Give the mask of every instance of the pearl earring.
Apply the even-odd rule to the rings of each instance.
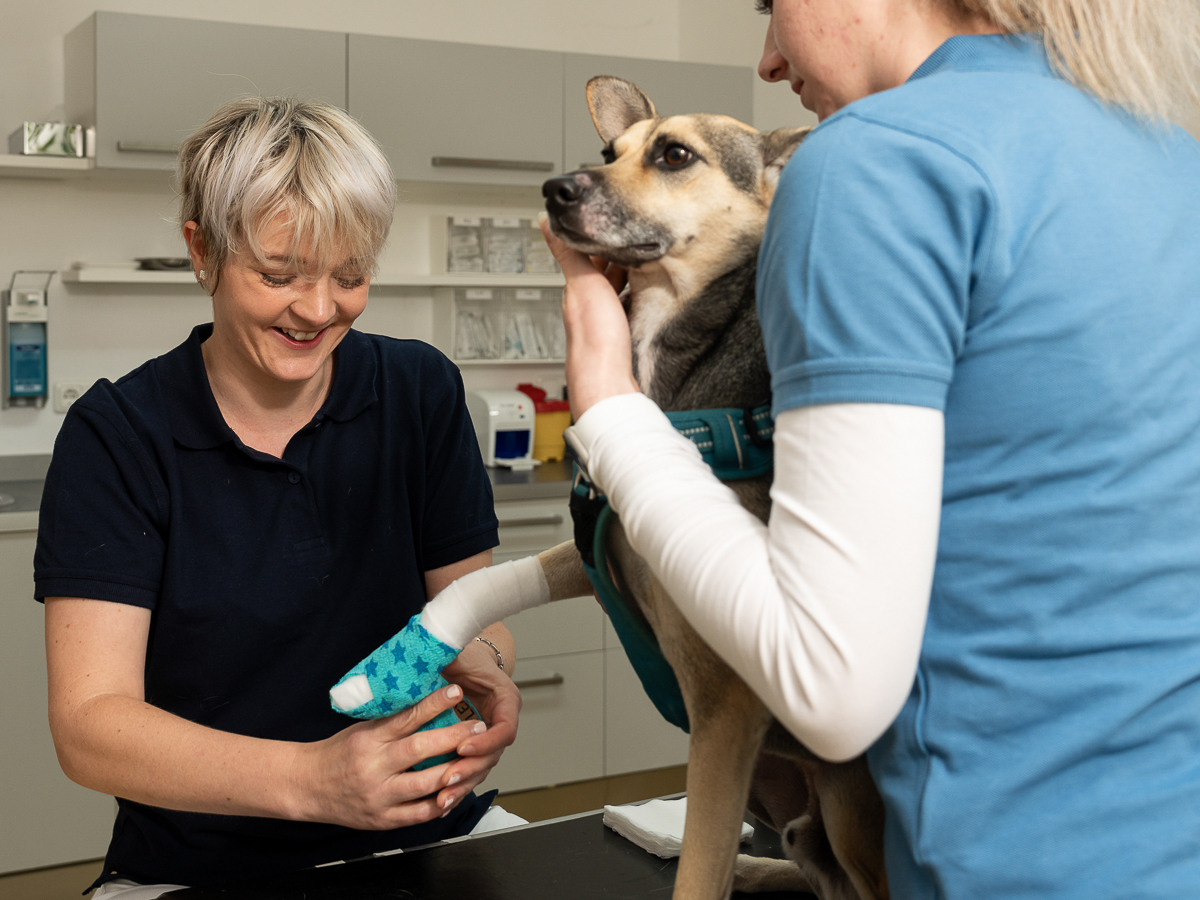
[[[204,269],[201,269],[198,274],[199,281],[203,281],[206,277],[206,273]]]

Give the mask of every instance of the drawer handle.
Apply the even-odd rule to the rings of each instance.
[[[174,144],[158,142],[128,141],[117,141],[117,150],[125,152],[140,152],[153,153],[176,154],[179,152],[179,146]]]
[[[499,521],[499,528],[512,527],[542,526],[544,525],[557,526],[563,524],[563,515],[557,514],[555,515],[530,517],[524,518],[516,518]]]
[[[520,691],[529,688],[562,685],[566,679],[560,674],[554,674],[549,676],[538,678],[527,679],[513,682]]]
[[[554,163],[537,161],[447,157],[436,156],[431,159],[432,167],[447,167],[546,172],[552,172],[556,168]]]

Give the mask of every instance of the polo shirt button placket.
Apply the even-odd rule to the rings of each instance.
[[[288,481],[292,484],[296,484],[300,483],[301,479],[301,475],[298,473],[293,471],[288,473]]]

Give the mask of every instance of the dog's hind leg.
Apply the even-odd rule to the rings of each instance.
[[[772,717],[753,693],[688,626],[672,605],[666,616],[679,616],[673,627],[659,634],[665,656],[675,669],[687,709],[691,726],[687,775],[688,801],[683,845],[673,896],[675,900],[724,900],[731,892],[741,827],[759,747]],[[666,610],[658,609],[660,624]]]
[[[771,718],[759,701],[728,668],[721,677],[729,681],[724,685],[705,684],[696,692],[696,686],[685,684],[686,676],[680,679],[691,726],[687,779],[688,803],[685,825],[685,836],[673,897],[677,900],[721,900],[729,896],[750,782],[760,741]]]

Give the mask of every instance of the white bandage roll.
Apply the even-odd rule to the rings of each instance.
[[[551,599],[549,587],[540,563],[536,555],[474,571],[453,582],[425,606],[420,623],[432,635],[451,647],[463,648],[486,627],[523,610],[548,603]]]

